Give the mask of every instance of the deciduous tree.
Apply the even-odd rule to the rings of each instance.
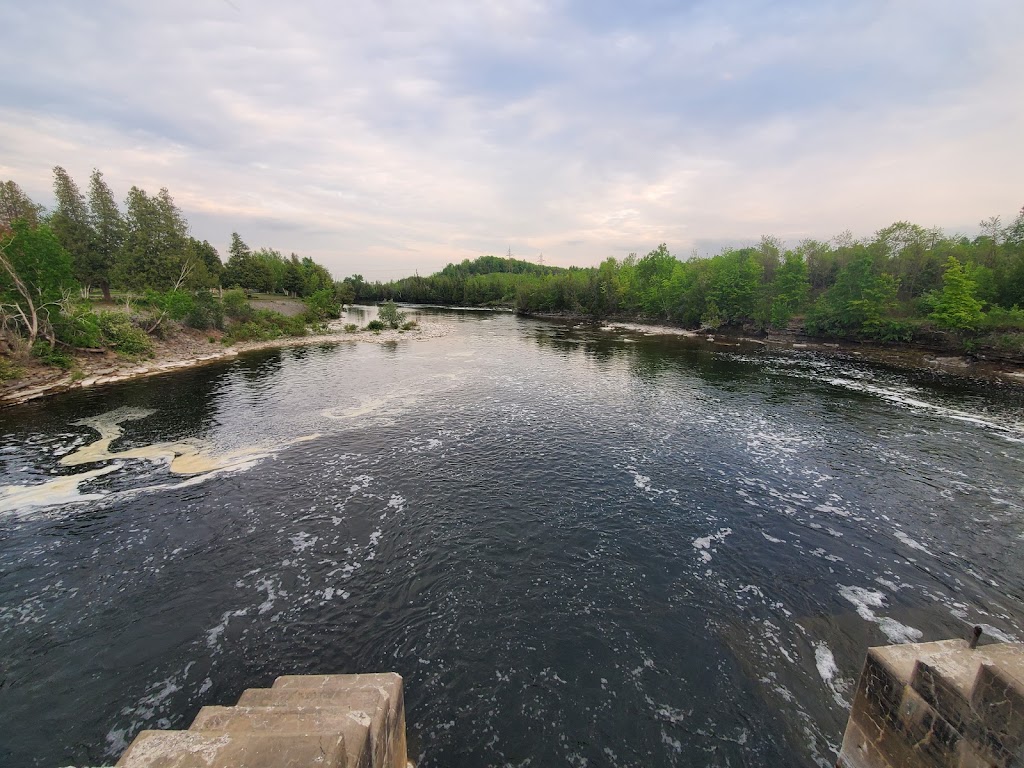
[[[8,233],[0,239],[0,312],[4,325],[11,323],[20,328],[30,347],[40,335],[49,340],[52,347],[55,341],[49,314],[57,310],[75,285],[70,258],[52,231],[46,225],[32,226],[24,219],[16,219]]]

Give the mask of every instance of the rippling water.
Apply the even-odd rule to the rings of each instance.
[[[379,345],[352,342],[251,354],[229,363],[64,396],[0,412],[0,680],[0,764],[50,766],[112,762],[140,728],[186,727],[201,705],[232,703],[244,688],[267,685],[279,674],[396,670],[405,677],[411,746],[424,766],[535,765],[832,765],[863,656],[868,645],[962,636],[977,622],[992,639],[1022,639],[1024,400],[1019,391],[829,359],[522,319],[507,314],[434,312],[428,318],[455,326],[446,338]],[[166,457],[183,450],[198,458],[189,475],[171,473]],[[115,437],[99,461],[71,466],[71,456],[93,460],[100,429]]]

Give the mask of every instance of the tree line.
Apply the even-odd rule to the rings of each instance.
[[[1024,330],[1024,209],[1007,227],[996,216],[982,222],[979,236],[948,235],[907,222],[896,222],[865,239],[855,240],[849,232],[827,241],[807,239],[790,248],[774,237],[764,237],[756,246],[728,249],[712,257],[679,259],[663,244],[645,255],[606,259],[598,267],[561,269],[490,256],[451,265],[428,277],[412,276],[392,282],[354,283],[357,299],[511,307],[524,313],[570,313],[600,318],[626,316],[708,329],[732,326],[755,330],[797,328],[819,336],[904,342],[927,334],[954,332],[963,336],[997,329]]]
[[[121,206],[99,169],[92,172],[85,193],[63,167],[54,168],[55,206],[49,211],[34,201],[12,180],[0,182],[0,352],[8,358],[32,352],[46,362],[70,367],[72,361],[63,350],[111,349],[133,355],[151,351],[151,336],[164,334],[176,323],[198,329],[221,329],[237,340],[268,338],[305,333],[306,326],[340,315],[340,304],[353,300],[352,285],[335,282],[326,267],[293,253],[287,258],[271,248],[250,249],[237,233],[233,233],[227,263],[210,243],[191,236],[187,220],[165,187],[153,194],[133,185]],[[303,298],[306,306],[299,316],[287,318],[274,312],[253,310],[246,301],[252,291],[284,294]],[[0,373],[11,370],[11,362],[0,356]],[[93,293],[103,296],[100,302],[93,301]]]

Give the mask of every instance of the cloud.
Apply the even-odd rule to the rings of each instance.
[[[310,2],[285,6],[260,0],[196,1],[170,4],[38,2],[0,10],[0,23],[12,31],[9,58],[22,64],[0,74],[0,176],[15,179],[40,202],[49,202],[50,167],[61,163],[82,183],[96,166],[122,196],[131,185],[169,188],[192,222],[194,234],[224,249],[234,229],[251,244],[312,255],[339,276],[355,271],[375,279],[431,271],[449,261],[512,249],[518,255],[558,264],[589,264],[667,242],[677,254],[772,233],[789,240],[828,236],[848,228],[865,235],[899,218],[954,228],[972,227],[983,216],[1016,212],[1024,160],[1016,145],[1024,123],[1024,107],[1015,96],[1024,56],[1013,32],[1024,24],[1024,9],[1009,0],[964,4],[951,2],[643,2],[628,6],[603,2]]]

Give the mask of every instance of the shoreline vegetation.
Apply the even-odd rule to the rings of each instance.
[[[511,309],[519,314],[591,323],[641,324],[648,335],[659,327],[721,347],[745,343],[806,349],[1018,382],[1024,378],[1024,210],[1006,227],[997,216],[980,222],[981,234],[972,239],[900,221],[858,241],[848,231],[828,241],[804,240],[790,247],[774,237],[763,237],[756,246],[726,249],[714,256],[679,259],[663,243],[644,256],[608,257],[597,268],[556,267],[508,257],[483,256],[451,265],[429,276],[370,283],[357,273],[338,281],[316,261],[268,248],[252,249],[233,232],[226,262],[209,242],[196,240],[166,188],[153,195],[133,186],[120,206],[99,170],[94,170],[85,195],[62,167],[54,168],[55,208],[49,212],[27,197],[15,181],[0,182],[0,406],[59,391],[113,382],[219,360],[255,349],[347,340],[388,340],[411,330],[418,339],[438,334],[440,325],[426,332],[405,321],[395,302],[463,308]],[[380,304],[379,317],[364,328],[339,323],[344,305],[356,303]]]
[[[98,169],[93,171],[86,196],[62,167],[54,168],[55,208],[49,212],[29,198],[14,181],[0,182],[0,405],[8,405],[61,391],[159,373],[222,359],[255,349],[346,340],[385,341],[409,332],[421,338],[440,332],[440,326],[424,334],[390,302],[385,302],[365,328],[339,322],[344,307],[355,299],[350,282],[335,281],[327,269],[311,259],[266,248],[253,250],[234,232],[226,264],[210,243],[190,237],[188,223],[165,188],[153,195],[133,186],[121,207]]]
[[[1006,227],[997,216],[980,222],[981,233],[974,239],[899,221],[859,241],[847,231],[828,241],[806,239],[789,246],[776,238],[764,236],[756,246],[728,249],[709,257],[676,258],[663,243],[644,256],[610,257],[594,268],[562,268],[515,259],[486,256],[450,265],[427,278],[417,275],[384,283],[352,282],[357,302],[389,300],[457,306],[503,306],[528,315],[583,317],[598,321],[611,318],[668,325],[705,333],[738,333],[762,338],[785,333],[840,343],[848,342],[917,347],[976,358],[1024,364],[1024,209]]]

